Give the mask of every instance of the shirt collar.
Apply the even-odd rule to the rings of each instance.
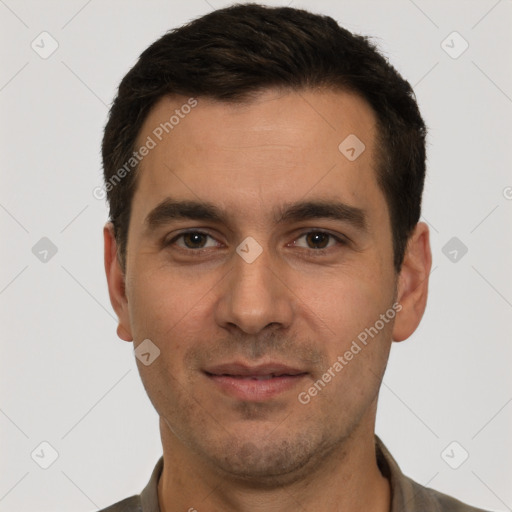
[[[150,479],[148,483],[141,493],[140,496],[141,508],[141,512],[160,512],[158,497],[158,482],[163,469],[164,460],[162,455],[158,461],[153,471]]]
[[[391,505],[390,512],[403,512],[404,510],[417,511],[420,504],[425,505],[425,498],[419,486],[415,485],[413,481],[403,475],[397,463],[378,436],[375,435],[375,446],[378,466],[381,472],[389,480],[391,491]],[[152,473],[150,480],[140,495],[142,512],[160,512],[158,497],[158,482],[163,469],[163,455],[158,461]]]
[[[388,479],[391,493],[391,503],[390,512],[402,512],[405,510],[416,511],[418,503],[417,496],[418,489],[414,482],[404,475],[397,463],[379,437],[375,435],[375,444],[378,467],[383,475]]]

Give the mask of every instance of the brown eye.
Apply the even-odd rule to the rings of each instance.
[[[308,244],[311,248],[320,249],[326,248],[329,241],[330,235],[322,232],[311,232],[306,235],[306,239]]]
[[[345,241],[341,238],[329,233],[321,231],[310,231],[300,236],[293,244],[294,246],[303,248],[308,249],[319,250],[328,249],[335,245],[343,245]],[[302,243],[301,240],[305,240]]]
[[[206,241],[208,235],[201,233],[193,232],[189,232],[191,233],[186,233],[182,235],[184,243],[186,247],[192,249],[203,248]]]
[[[190,231],[188,232],[184,232],[176,236],[164,245],[167,246],[171,246],[175,245],[182,249],[189,250],[195,250],[211,248],[219,245],[213,237],[206,233],[198,231]]]

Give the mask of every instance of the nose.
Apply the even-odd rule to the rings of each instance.
[[[264,250],[255,260],[250,263],[236,253],[233,258],[233,267],[221,284],[220,297],[217,303],[215,314],[217,324],[226,329],[238,328],[246,334],[257,334],[268,326],[286,328],[291,325],[293,313],[293,295],[286,285],[283,274],[269,256],[268,251]]]

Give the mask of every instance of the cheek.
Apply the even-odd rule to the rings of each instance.
[[[179,399],[180,390],[189,383],[190,373],[183,363],[185,355],[190,348],[209,342],[214,332],[212,306],[212,297],[221,276],[205,274],[199,277],[197,273],[177,272],[166,267],[153,272],[140,272],[133,281],[129,296],[130,311],[134,344],[134,348],[145,339],[149,339],[159,348],[159,356],[149,367],[137,361],[140,375],[150,397],[157,401],[169,399],[168,408]]]
[[[346,417],[357,419],[376,396],[387,362],[391,345],[393,320],[396,314],[393,308],[393,294],[390,290],[384,295],[374,286],[358,282],[355,286],[333,287],[330,291],[332,300],[326,300],[323,307],[323,320],[329,329],[326,333],[327,337],[323,347],[327,363],[322,375],[316,375],[315,380],[329,381],[324,391],[322,382],[318,383],[323,390],[317,394],[322,396],[318,401],[318,407],[322,408],[327,415],[337,415],[341,409],[345,414],[337,420],[343,425]]]
[[[365,329],[373,325],[392,305],[394,288],[393,280],[388,277],[382,272],[338,268],[328,274],[303,276],[300,291],[302,310],[301,315],[308,317],[310,321],[324,327],[326,334],[332,341],[334,348],[339,349]]]
[[[202,282],[184,277],[167,269],[160,269],[156,272],[144,271],[135,274],[128,296],[135,349],[144,339],[149,339],[159,349],[159,356],[148,366],[137,360],[137,364],[142,381],[153,404],[157,410],[174,410],[181,394],[187,377],[183,362],[184,352],[200,339],[202,327],[204,336],[204,320],[200,321],[201,310],[208,300]]]
[[[135,271],[128,297],[132,326],[136,339],[148,337],[152,334],[156,337],[160,337],[164,334],[183,330],[184,326],[198,326],[193,320],[209,301],[209,293],[213,293],[216,284],[222,276],[212,273],[199,275],[188,269],[178,271],[165,266],[154,271]]]

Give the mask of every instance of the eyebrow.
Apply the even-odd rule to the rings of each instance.
[[[328,200],[315,200],[313,201],[307,201],[292,203],[286,203],[281,207],[279,212],[274,219],[275,223],[293,222],[323,218],[331,219],[346,222],[363,231],[367,231],[367,216],[363,209],[345,204],[341,202]]]
[[[325,218],[346,222],[363,231],[367,231],[367,217],[364,210],[338,201],[326,200],[311,200],[284,204],[277,209],[273,217],[274,224],[281,224],[287,222],[295,222]],[[185,200],[175,200],[171,198],[166,198],[153,209],[146,217],[145,224],[147,231],[152,231],[174,220],[181,220],[185,219],[206,221],[227,224],[229,215],[217,206],[209,202]]]

